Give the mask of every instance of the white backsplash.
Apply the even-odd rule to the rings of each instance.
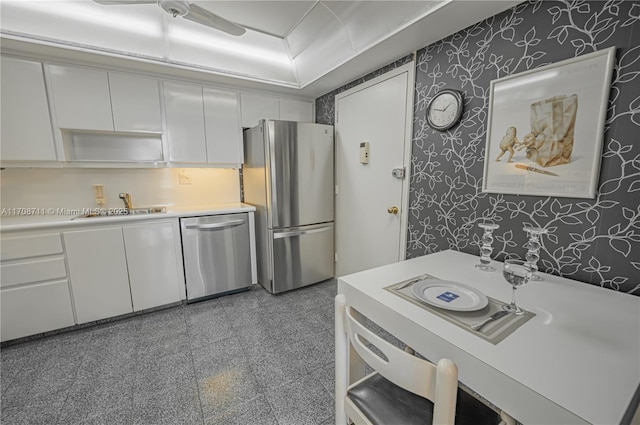
[[[103,184],[104,188],[105,203],[104,208],[116,208],[123,207],[123,202],[117,195],[122,192],[130,193],[134,207],[161,205],[174,206],[205,205],[240,201],[239,171],[234,169],[190,168],[182,169],[173,168],[152,169],[5,169],[0,172],[0,199],[2,208],[89,208],[96,207],[93,185]],[[180,173],[184,174],[182,181],[188,180],[191,184],[180,184]]]

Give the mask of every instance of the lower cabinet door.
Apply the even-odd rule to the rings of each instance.
[[[132,312],[132,306],[123,236],[121,227],[113,228],[92,229],[63,232],[71,285],[78,323],[85,323]]]
[[[173,224],[167,222],[125,226],[123,231],[134,312],[175,302],[180,301],[178,267],[175,246],[179,241],[179,236],[175,237]]]
[[[1,340],[5,341],[49,331],[74,325],[74,319],[70,297],[68,281],[64,280],[3,289],[0,294],[1,314]]]

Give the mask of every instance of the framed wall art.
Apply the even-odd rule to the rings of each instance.
[[[616,47],[611,48],[491,81],[483,185],[483,192],[511,194],[584,198],[595,198],[599,175],[603,136]]]

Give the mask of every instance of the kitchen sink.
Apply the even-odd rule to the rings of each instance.
[[[84,214],[76,216],[72,219],[85,218],[106,217],[119,216],[138,215],[155,214],[166,213],[168,209],[164,206],[153,206],[151,207],[147,207],[128,209],[122,208],[100,209],[96,209]]]

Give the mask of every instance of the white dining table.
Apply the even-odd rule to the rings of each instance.
[[[466,284],[497,300],[510,302],[512,289],[502,276],[502,263],[493,260],[494,272],[484,272],[473,268],[479,261],[477,256],[448,250],[356,273],[338,278],[338,293],[345,294],[348,304],[425,357],[434,361],[448,357],[458,364],[460,381],[523,424],[547,424],[560,425],[592,423],[608,425],[628,423],[637,408],[640,395],[640,297],[552,275],[540,273],[544,280],[531,282],[518,290],[518,306],[535,313],[534,317],[495,345],[423,308],[383,289],[388,286],[426,273],[436,278]]]

